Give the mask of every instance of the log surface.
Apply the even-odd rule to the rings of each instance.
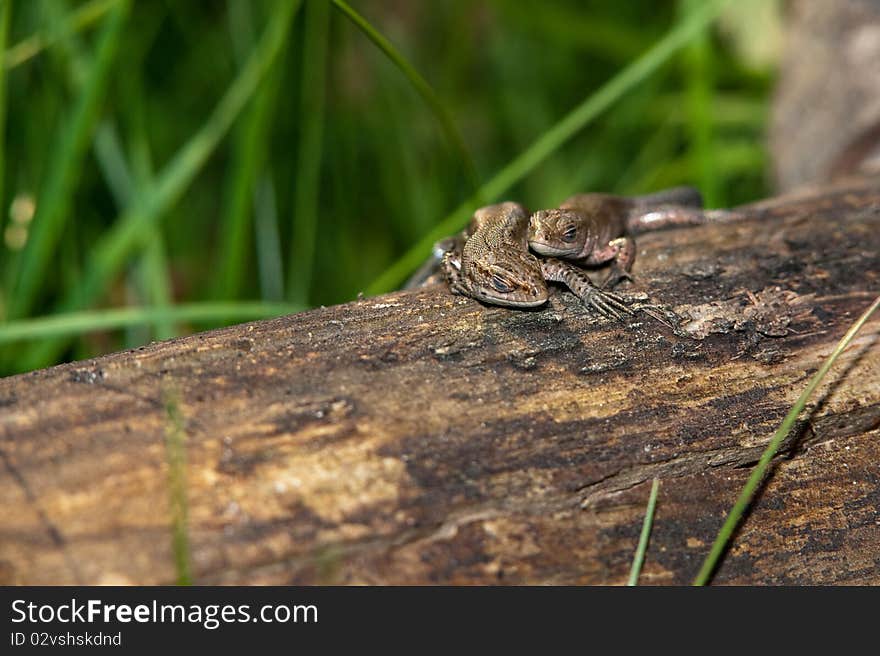
[[[561,290],[537,312],[488,307],[435,286],[218,330],[0,380],[0,583],[161,583],[174,582],[167,434],[175,428],[166,400],[175,398],[185,436],[189,541],[194,580],[200,584],[423,583],[480,584],[618,584],[625,581],[638,538],[651,480],[659,476],[662,485],[641,583],[690,583],[768,438],[836,342],[880,290],[880,184],[858,181],[752,205],[746,221],[640,235],[634,285],[620,287],[673,307],[690,320],[681,336],[642,314],[619,323],[598,317]],[[729,584],[880,583],[880,319],[872,319],[817,392],[737,535],[714,581]]]

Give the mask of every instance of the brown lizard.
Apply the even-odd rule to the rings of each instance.
[[[443,254],[442,265],[451,289],[455,293],[471,297],[489,304],[511,307],[534,307],[544,304],[548,297],[547,281],[561,282],[574,292],[582,301],[607,316],[620,319],[622,313],[633,313],[616,295],[599,290],[579,268],[554,258],[539,259],[528,251],[529,214],[522,205],[514,202],[506,202],[477,209],[465,234],[466,238],[459,249],[454,246],[462,243],[462,237],[445,243],[452,247]]]
[[[734,213],[723,210],[703,210],[700,192],[692,187],[679,187],[648,195],[629,197],[595,193],[574,195],[562,203],[557,209],[541,210],[530,216],[528,243],[534,251],[543,256],[556,257],[588,265],[599,265],[612,261],[611,271],[600,288],[605,289],[612,287],[622,279],[631,277],[629,273],[635,257],[635,245],[632,235],[664,228],[703,224],[710,221],[733,218]]]

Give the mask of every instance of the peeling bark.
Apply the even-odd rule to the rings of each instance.
[[[880,290],[880,184],[857,181],[747,207],[748,220],[639,236],[634,284],[619,288],[671,307],[690,320],[678,335],[643,314],[615,323],[595,315],[561,290],[536,312],[487,307],[434,286],[224,329],[0,380],[0,504],[0,583],[173,583],[166,432],[171,424],[163,399],[176,396],[185,431],[192,572],[197,583],[536,583],[619,584],[626,580],[653,476],[662,482],[642,583],[689,583],[769,437],[834,344]],[[715,580],[721,583],[880,583],[880,319],[873,319],[848,349],[785,444],[762,494],[746,518]]]

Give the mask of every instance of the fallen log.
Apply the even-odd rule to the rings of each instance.
[[[641,583],[680,584],[691,581],[763,447],[822,360],[880,289],[880,183],[858,180],[748,206],[746,220],[639,236],[634,284],[619,288],[672,307],[686,321],[680,335],[641,313],[618,323],[599,317],[561,289],[535,312],[488,307],[433,286],[199,334],[0,380],[0,503],[0,582],[7,584],[173,583],[177,577],[172,537],[168,436],[178,435],[185,447],[188,552],[195,582],[203,584],[424,583],[475,584],[619,584],[626,580],[653,477],[662,485]],[[760,495],[741,525],[714,582],[731,584],[880,583],[880,318],[874,318],[847,350],[789,436]]]

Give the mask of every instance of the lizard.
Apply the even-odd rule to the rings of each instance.
[[[630,198],[605,194],[582,194],[570,197],[559,210],[545,210],[535,213],[530,219],[529,240],[533,250],[538,254],[552,256],[556,255],[564,259],[575,260],[583,246],[586,234],[574,232],[586,228],[587,218],[560,211],[567,207],[572,212],[578,211],[577,201],[582,200],[581,209],[589,216],[595,216],[609,234],[618,235],[624,229],[626,215],[633,214],[638,218],[645,217],[647,211],[651,210],[650,217],[654,219],[667,219],[672,211],[683,213],[687,207],[702,208],[702,198],[698,190],[691,187],[679,187],[649,195]],[[447,252],[461,250],[469,234],[481,220],[472,220],[471,225],[457,235],[440,240],[433,245],[431,257],[409,278],[403,288],[411,289],[438,282],[444,277],[444,272],[440,270],[441,261]]]
[[[632,236],[649,231],[673,227],[703,224],[710,221],[733,217],[735,213],[724,210],[703,210],[701,192],[691,187],[678,187],[648,195],[628,197],[597,193],[577,194],[564,201],[558,208],[538,211],[530,216],[528,242],[532,250],[545,257],[555,257],[588,265],[599,265],[612,261],[611,271],[599,289],[609,289],[624,279],[631,279],[630,271],[635,257],[635,243]]]
[[[437,244],[437,249],[446,247],[441,264],[453,293],[468,296],[489,304],[521,308],[538,307],[548,300],[548,281],[563,283],[585,303],[607,317],[620,319],[623,313],[633,314],[617,295],[598,289],[580,268],[556,258],[538,258],[528,251],[529,214],[522,205],[509,201],[477,209],[465,234]]]

